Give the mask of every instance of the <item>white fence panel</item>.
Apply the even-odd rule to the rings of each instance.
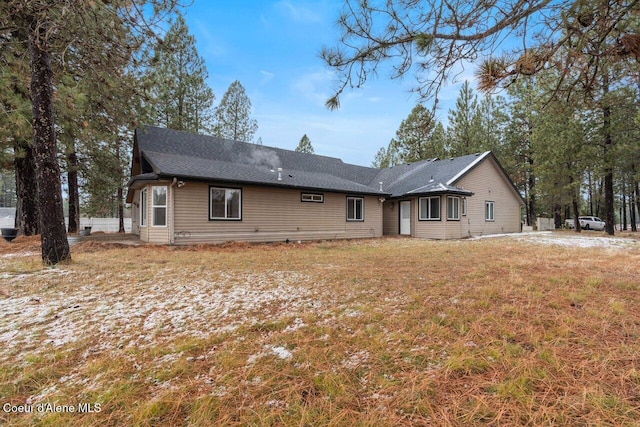
[[[92,227],[92,233],[94,232],[117,233],[119,226],[119,218],[92,218],[80,217],[80,230],[88,226]],[[0,217],[0,228],[10,228],[14,227],[14,217]],[[132,223],[131,218],[124,218],[125,233],[130,233],[132,228]],[[65,224],[68,224],[68,218],[65,218]]]

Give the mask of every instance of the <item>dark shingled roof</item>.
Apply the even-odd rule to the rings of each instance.
[[[455,182],[467,171],[490,153],[486,152],[448,159],[428,159],[409,164],[404,164],[381,170],[377,177],[378,181],[389,183],[382,188],[394,197],[400,197],[406,195],[417,195],[441,193],[457,193],[463,195],[471,195],[471,192],[463,190],[454,186]]]
[[[156,178],[176,178],[264,185],[349,193],[381,195],[387,197],[449,193],[471,195],[468,191],[455,187],[455,182],[491,152],[476,154],[444,160],[433,159],[381,169],[348,164],[337,158],[303,153],[271,147],[155,127],[147,126],[135,131],[135,157],[140,158],[142,174],[132,177],[129,183]],[[278,180],[278,168],[282,168],[281,180]],[[383,188],[380,192],[380,181]]]

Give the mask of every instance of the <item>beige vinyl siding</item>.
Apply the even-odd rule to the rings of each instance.
[[[440,220],[419,220],[419,198],[415,198],[412,208],[412,214],[415,219],[415,237],[422,238],[441,239],[452,238],[447,236],[446,225],[446,212],[445,197],[440,197]]]
[[[384,202],[383,209],[383,235],[398,235],[400,231],[399,230],[399,222],[400,208],[399,201],[395,200],[391,201],[388,200]]]
[[[376,196],[364,196],[364,221],[346,221],[347,194],[341,194],[324,192],[324,203],[301,202],[301,190],[262,187],[214,184],[219,188],[242,188],[242,220],[209,220],[209,185],[205,183],[188,182],[182,188],[174,188],[175,216],[174,229],[175,243],[197,243],[201,242],[216,243],[228,241],[285,241],[352,238],[378,237],[382,235],[382,205]]]
[[[453,184],[473,192],[473,196],[466,197],[467,208],[466,215],[462,215],[462,197],[460,197],[460,220],[447,220],[447,214],[446,207],[447,199],[446,195],[441,196],[440,205],[440,220],[428,221],[421,221],[417,220],[419,212],[418,198],[414,199],[412,210],[415,219],[415,236],[420,238],[443,239],[451,239],[490,234],[520,232],[520,199],[510,183],[506,178],[492,157],[488,157],[457,182]],[[494,201],[494,221],[485,221],[485,201]]]
[[[491,234],[520,232],[521,210],[520,199],[493,159],[490,157],[483,161],[455,184],[474,193],[472,197],[467,197],[467,213],[466,217],[461,216],[463,237]],[[485,221],[485,201],[494,201],[494,221]]]

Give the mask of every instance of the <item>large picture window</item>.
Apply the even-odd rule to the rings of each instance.
[[[485,220],[488,221],[494,221],[494,212],[495,202],[493,201],[486,201],[485,204]]]
[[[460,220],[460,198],[456,197],[448,196],[447,199],[447,220]]]
[[[152,189],[152,226],[166,226],[167,214],[167,187],[163,186],[153,186]]]
[[[419,199],[419,220],[440,220],[440,196],[434,197],[424,197]]]
[[[347,197],[347,221],[364,221],[364,199],[361,197]]]
[[[209,220],[241,220],[241,197],[242,189],[230,188],[210,187],[210,207]]]
[[[146,226],[147,224],[147,190],[145,187],[140,193],[140,226]]]

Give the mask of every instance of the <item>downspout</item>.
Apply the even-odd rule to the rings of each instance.
[[[174,203],[175,199],[174,194],[174,188],[177,183],[177,179],[178,178],[174,177],[169,187],[169,198],[170,206],[167,213],[168,218],[167,218],[169,229],[168,228],[169,236],[169,244],[172,245],[175,243],[174,222]]]

